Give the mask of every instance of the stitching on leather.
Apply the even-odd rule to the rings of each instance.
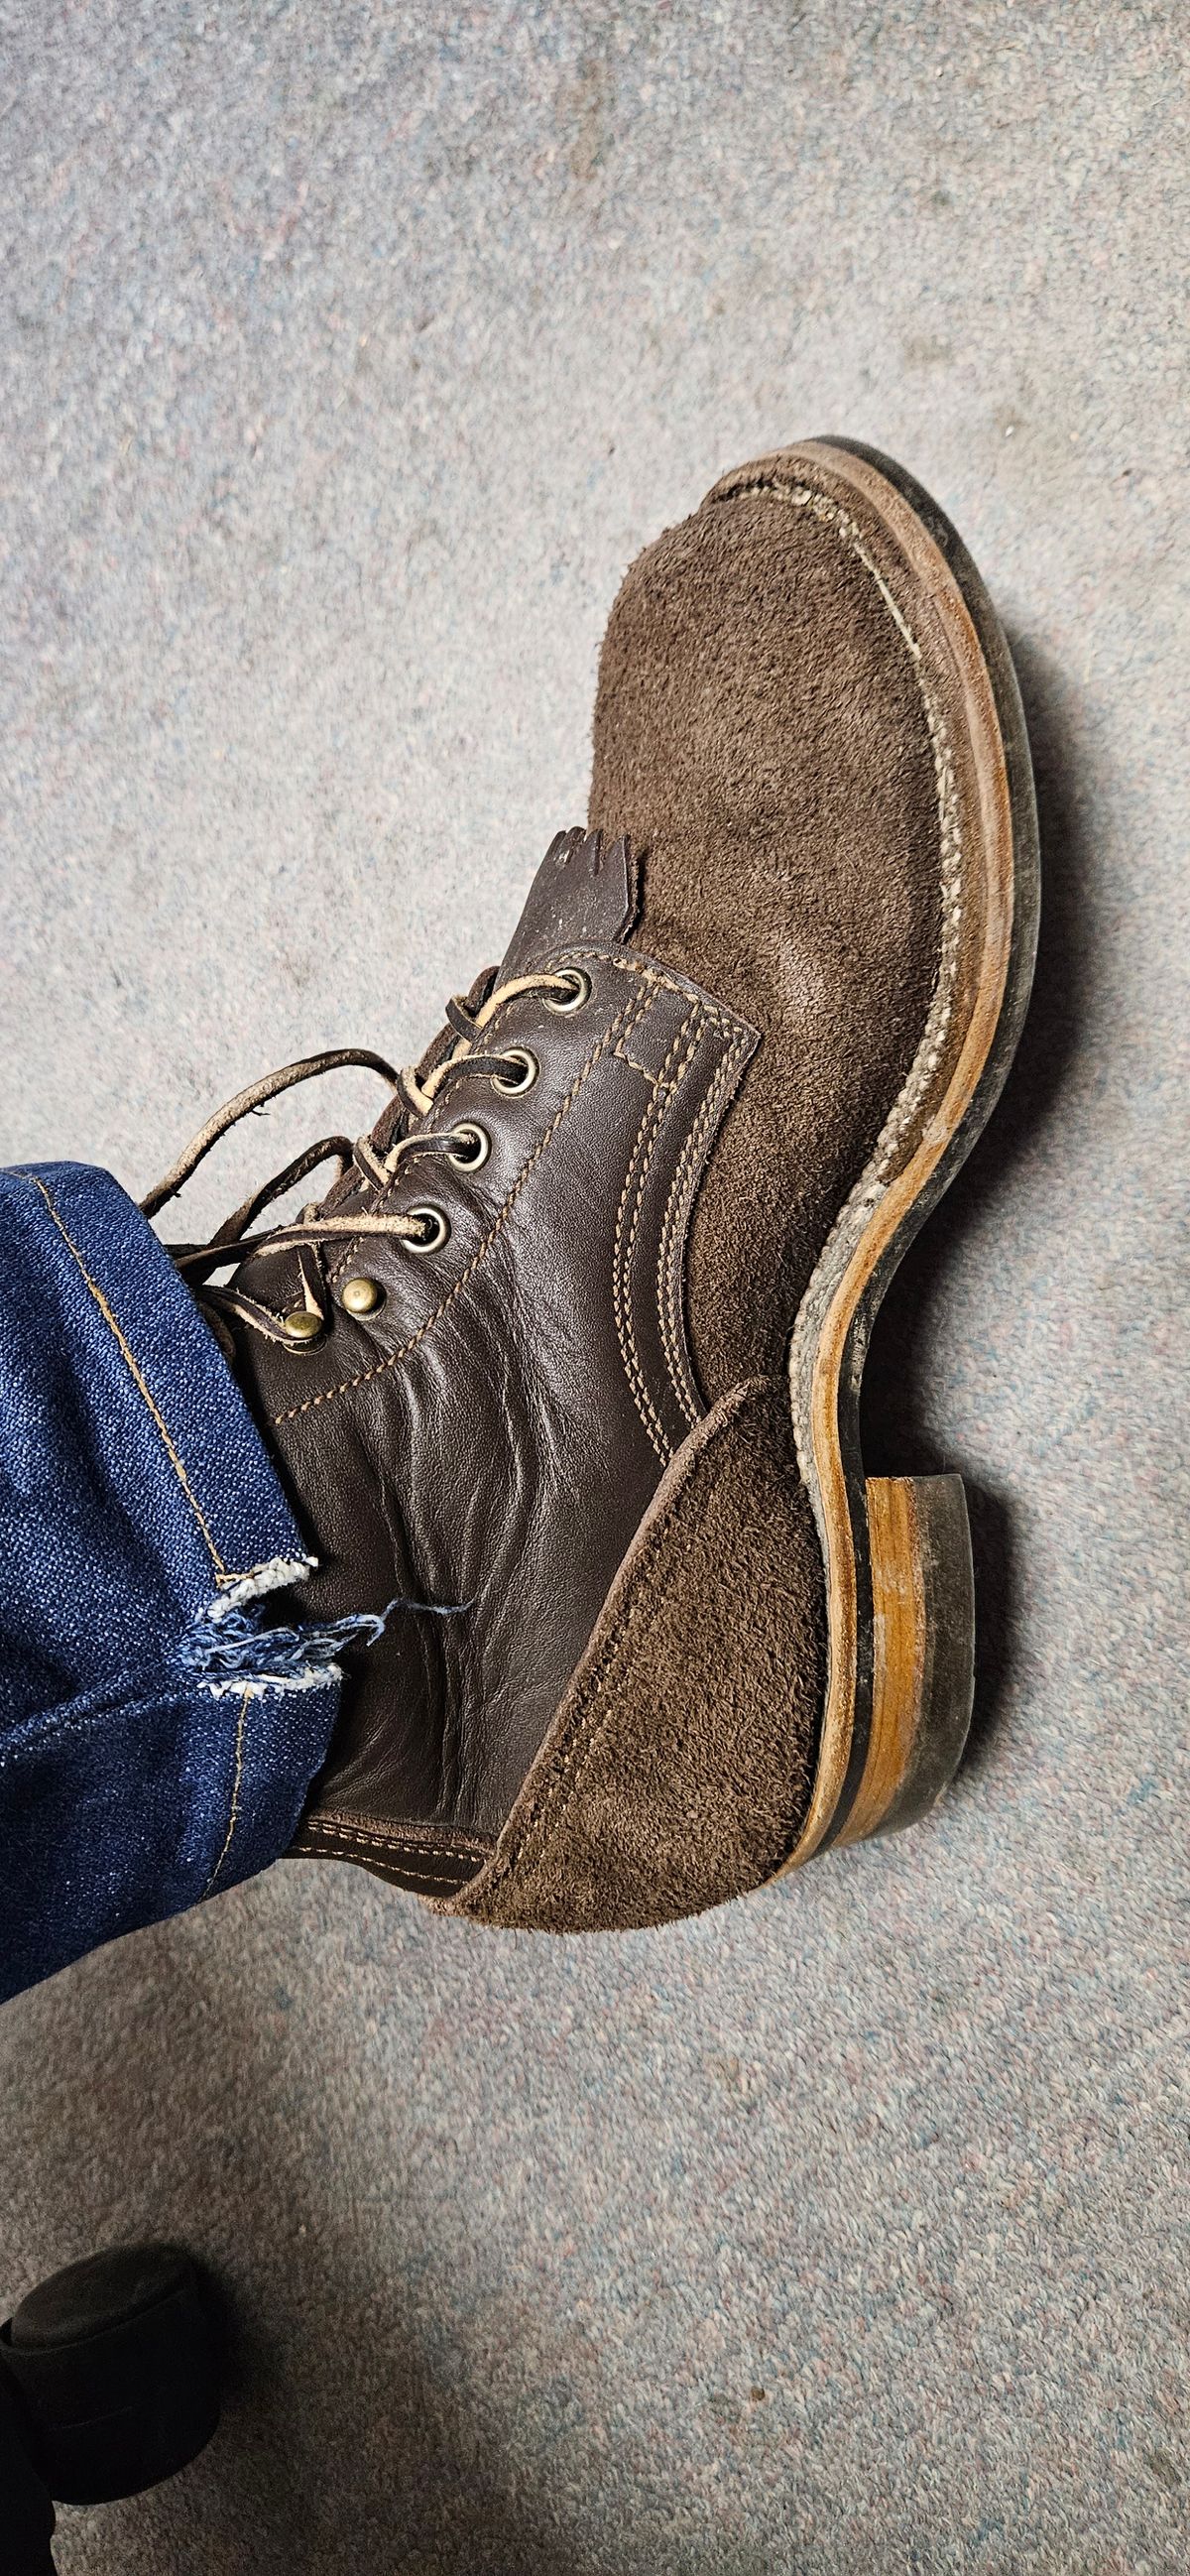
[[[594,1048],[509,1191],[496,1220],[443,1300],[401,1349],[367,1369],[320,1392],[271,1419],[273,1427],[302,1416],[321,1405],[374,1380],[402,1363],[436,1326],[488,1254],[508,1220],[517,1198],[556,1130],[568,1114],[596,1063],[610,1049],[617,1034],[632,1027],[644,1006],[640,996],[633,994]]]
[[[423,1896],[456,1897],[470,1882],[465,1880],[461,1884],[447,1873],[431,1870],[421,1870],[397,1856],[382,1853],[366,1861],[360,1853],[327,1851],[318,1844],[299,1839],[291,1845],[287,1856],[355,1860],[389,1885],[399,1886],[403,1891]]]
[[[202,1892],[203,1899],[212,1894],[231,1847],[238,1818],[243,1769],[246,1723],[249,1703],[253,1694],[250,1685],[244,1692],[239,1708],[235,1740],[233,1780],[228,1821],[223,1846]]]
[[[871,577],[911,657],[933,756],[940,841],[941,877],[941,938],[938,976],[922,1036],[909,1071],[877,1139],[872,1155],[842,1204],[820,1252],[796,1318],[790,1343],[789,1370],[794,1393],[793,1416],[799,1466],[810,1491],[814,1490],[813,1463],[806,1450],[796,1392],[804,1366],[806,1339],[817,1324],[819,1287],[827,1259],[840,1233],[858,1217],[862,1227],[884,1192],[899,1143],[938,1066],[953,1009],[963,911],[961,883],[963,850],[957,791],[949,733],[926,679],[921,645],[850,513],[808,485],[761,476],[736,482],[718,497],[721,503],[751,492],[764,493],[809,510],[821,523],[830,526]]]
[[[650,1412],[657,1423],[664,1444],[661,1453],[666,1463],[673,1450],[648,1391],[643,1367],[639,1359],[632,1317],[632,1262],[642,1212],[645,1186],[664,1127],[666,1111],[659,1107],[657,1119],[639,1176],[629,1237],[624,1256],[626,1318],[630,1338]],[[696,1057],[705,1024],[696,1003],[679,1031],[665,1060],[664,1072],[693,1022],[693,1030],[686,1052],[673,1077],[673,1091],[677,1093]]]
[[[685,986],[646,959],[615,953],[591,943],[584,945],[561,945],[556,961],[589,960],[606,965],[691,1001],[696,997]],[[328,1267],[328,1285],[333,1285],[356,1255],[364,1237],[352,1237],[338,1259]],[[724,1031],[737,1031],[741,1024],[725,1016],[709,998],[700,995],[701,1008]],[[503,1005],[488,1025],[485,1036],[497,1035],[519,995]],[[399,1173],[393,1173],[376,1199],[372,1213],[379,1213],[400,1181]],[[647,1079],[656,1079],[626,1054],[623,1058]],[[614,1052],[624,1054],[623,1048],[618,1044]]]
[[[622,1288],[621,1251],[624,1218],[633,1183],[636,1166],[647,1130],[652,1122],[655,1128],[659,1118],[657,1092],[650,1092],[630,1158],[619,1204],[613,1246],[612,1276],[613,1310],[621,1356],[630,1391],[640,1419],[657,1456],[664,1462],[666,1455],[664,1436],[645,1389],[642,1396],[639,1366],[633,1340],[630,1316],[626,1335]]]
[[[146,1383],[129,1342],[102,1290],[92,1277],[81,1252],[58,1211],[50,1191],[36,1174],[18,1172],[12,1176],[26,1181],[40,1193],[55,1226],[67,1246],[93,1298],[111,1332],[130,1375],[150,1415],[202,1535],[219,1580],[224,1583],[247,1580],[245,1576],[231,1574],[225,1566],[206,1519],[191,1486],[187,1472],[164,1419]]]
[[[723,1061],[683,1146],[667,1197],[657,1252],[657,1323],[672,1388],[688,1423],[698,1422],[698,1412],[683,1355],[683,1336],[680,1332],[680,1300],[677,1296],[677,1273],[681,1262],[672,1262],[672,1233],[675,1229],[676,1201],[694,1158],[700,1157],[706,1133],[726,1087],[726,1080],[743,1051],[739,1046]]]
[[[707,1093],[700,1114],[687,1138],[673,1178],[662,1223],[657,1271],[657,1304],[661,1343],[675,1397],[691,1426],[701,1417],[683,1350],[680,1297],[678,1291],[678,1263],[671,1267],[672,1239],[680,1194],[696,1160],[700,1158],[707,1132],[731,1089],[740,1063],[747,1051],[747,1039],[738,1036],[729,1054],[723,1059]]]
[[[634,1568],[635,1597],[620,1628],[609,1639],[571,1718],[566,1749],[556,1750],[551,1771],[523,1820],[515,1850],[493,1865],[488,1885],[492,1891],[530,1859],[533,1842],[537,1843],[537,1860],[561,1827],[616,1710],[613,1702],[594,1728],[587,1723],[592,1703],[603,1688],[610,1689],[631,1647],[642,1638],[646,1641],[664,1606],[664,1593],[649,1581],[655,1559],[663,1547],[688,1487],[680,1484],[663,1516],[656,1522],[647,1542],[647,1557]],[[735,1408],[720,1424],[714,1438],[721,1440],[770,1382],[753,1380],[742,1384]],[[710,1483],[702,1488],[704,1505],[714,1499],[733,1462],[733,1451],[725,1448],[712,1469]]]
[[[616,955],[593,946],[573,946],[559,951],[559,964],[592,959],[623,973],[643,979],[701,1009],[704,1016],[733,1039],[743,1031],[754,1038],[759,1034],[735,1015],[728,1013],[691,981],[684,982],[666,972],[651,961],[628,954]]]
[[[640,1075],[650,1086],[654,1093],[669,1086],[663,1085],[656,1074],[649,1068],[645,1067],[629,1054],[626,1048],[621,1043],[613,1051],[618,1059],[628,1065]]]
[[[613,1305],[618,1338],[631,1393],[645,1431],[662,1464],[667,1461],[671,1450],[663,1425],[653,1403],[637,1345],[632,1314],[630,1273],[645,1185],[664,1122],[665,1110],[656,1090],[649,1097],[630,1159],[619,1205],[613,1247]],[[663,1079],[694,1023],[694,1033],[674,1081],[675,1089],[684,1077],[698,1046],[698,1005],[694,1002],[671,1042],[662,1066]],[[632,1221],[626,1245],[624,1241],[624,1225],[630,1197],[633,1201]],[[637,1165],[644,1149],[638,1174]]]
[[[355,1257],[365,1238],[358,1235],[348,1241],[340,1257],[327,1270],[328,1286],[332,1286]],[[371,1213],[380,1213],[396,1188],[402,1185],[403,1175],[398,1167],[385,1182],[372,1206]],[[498,1034],[513,1001],[505,1001],[484,1030],[485,1040]],[[437,1096],[438,1100],[444,1100],[449,1085],[445,1083]],[[520,1000],[523,996],[515,996],[512,1000]]]
[[[357,1840],[380,1845],[392,1853],[407,1852],[416,1857],[435,1859],[484,1860],[491,1849],[490,1844],[440,1843],[343,1820],[311,1819],[304,1829],[304,1838],[327,1835],[341,1840]]]

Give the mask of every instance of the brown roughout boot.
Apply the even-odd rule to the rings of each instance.
[[[350,1049],[288,1068],[228,1104],[145,1206],[155,1211],[232,1120],[297,1080],[345,1061],[372,1063],[392,1089],[369,1138],[324,1140],[248,1201],[208,1247],[179,1253],[265,1433],[316,1561],[303,1598],[314,1620],[388,1612],[377,1643],[347,1655],[342,1715],[294,1848],[349,1860],[478,1922],[566,1931],[657,1924],[741,1894],[821,1851],[918,1817],[954,1773],[969,1724],[973,1663],[972,1558],[959,1478],[865,1478],[858,1433],[859,1385],[872,1318],[898,1258],[977,1137],[1002,1084],[1027,1002],[1037,923],[1037,831],[1025,728],[1005,639],[969,555],[939,510],[902,470],[872,451],[831,439],[770,455],[728,476],[629,570],[600,660],[589,825],[551,843],[501,966],[480,975],[414,1073]],[[332,1153],[341,1167],[328,1197],[263,1235],[248,1232],[263,1208]]]

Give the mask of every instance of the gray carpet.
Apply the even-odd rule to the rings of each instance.
[[[65,2576],[400,2571],[400,2576],[847,2576],[908,2570],[1127,2576],[1183,2569],[1190,2512],[1185,1651],[1184,1315],[1175,1265],[1186,944],[1184,12],[1171,0],[626,5],[304,6],[277,0],[6,0],[3,31],[3,1156],[91,1156],[143,1189],[209,1107],[259,1071],[330,1041],[411,1053],[501,935],[549,832],[582,812],[595,651],[625,561],[727,466],[795,433],[842,429],[898,453],[959,521],[1017,645],[1040,772],[1048,894],[1035,1008],[1002,1115],[899,1281],[878,1339],[868,1434],[876,1466],[957,1465],[973,1492],[982,1626],[976,1749],[938,1820],[684,1929],[605,1943],[473,1934],[346,1870],[292,1864],[192,1917],[97,1956],[3,2014],[3,2280],[13,2296],[66,2257],[137,2229],[183,2236],[230,2281],[241,2327],[225,2430],[205,2459],[155,2498],[61,2521]],[[196,1223],[313,1131],[300,1099],[198,1193]],[[372,1114],[367,1090],[328,1103],[321,1129]]]

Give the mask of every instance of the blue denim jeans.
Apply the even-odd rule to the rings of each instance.
[[[61,1163],[0,1173],[0,1996],[15,1993],[110,1938],[183,1909],[261,1870],[287,1847],[337,1714],[341,1643],[373,1622],[303,1625],[296,1611],[310,1559],[264,1445],[219,1348],[146,1220],[108,1173]]]

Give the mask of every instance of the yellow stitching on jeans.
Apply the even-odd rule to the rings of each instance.
[[[250,1683],[245,1689],[239,1708],[235,1744],[234,1769],[230,1813],[224,1842],[218,1858],[202,1892],[202,1898],[209,1896],[213,1891],[231,1847],[238,1817],[243,1768],[244,1743],[247,1713],[253,1687]]]
[[[220,1582],[242,1579],[229,1576],[164,1419],[147,1385],[124,1333],[102,1291],[90,1274],[79,1250],[58,1212],[49,1191],[35,1174],[23,1173],[14,1176],[29,1180],[43,1198],[52,1220],[67,1246],[114,1338],[131,1376],[159,1433],[171,1463],[201,1531]]]

